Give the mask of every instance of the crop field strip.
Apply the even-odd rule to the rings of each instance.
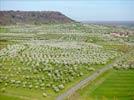
[[[134,71],[130,69],[128,70],[117,70],[113,69],[107,72],[103,75],[98,78],[90,84],[87,86],[77,91],[73,96],[69,98],[69,100],[73,100],[73,98],[75,98],[79,100],[99,100],[97,99],[101,100],[105,99],[107,100],[111,100],[115,99],[120,100],[133,100],[134,96],[134,81],[133,79],[134,75]]]
[[[97,88],[91,93],[91,97],[93,96],[95,98],[99,98],[103,96],[106,98],[113,99],[115,98],[121,100],[130,100],[134,99],[134,81],[133,79],[134,75],[134,71],[132,70],[114,70],[106,80]]]

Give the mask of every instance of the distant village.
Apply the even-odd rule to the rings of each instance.
[[[114,32],[109,34],[113,35],[111,36],[118,37],[128,37],[128,34],[130,33],[126,32]]]

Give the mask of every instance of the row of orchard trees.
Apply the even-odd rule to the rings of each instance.
[[[101,47],[94,45],[96,46],[90,46],[78,48],[73,48],[69,49],[57,47],[53,47],[41,45],[35,46],[37,45],[32,45],[26,46],[22,44],[17,45],[7,46],[7,48],[1,50],[1,56],[5,56],[0,58],[3,59],[7,56],[4,55],[11,56],[17,56],[22,62],[27,63],[31,63],[31,64],[35,62],[47,62],[62,63],[69,64],[67,63],[73,64],[77,63],[80,64],[84,63],[93,64],[105,64],[111,59],[112,59],[117,56],[117,53],[114,51],[107,51],[105,50]]]
[[[123,59],[119,61],[113,65],[113,68],[118,69],[134,69],[134,52],[132,50],[129,54],[128,52],[128,55],[122,58]]]

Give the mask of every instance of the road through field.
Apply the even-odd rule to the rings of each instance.
[[[55,99],[57,100],[63,100],[67,97],[68,97],[73,94],[76,92],[74,91],[76,91],[82,87],[83,87],[87,84],[91,84],[89,83],[94,80],[99,76],[112,68],[113,63],[114,64],[129,54],[130,52],[126,54],[125,55],[120,57],[120,58],[115,59],[111,64],[109,64],[102,68],[98,70],[91,75],[85,79],[81,81],[77,84],[68,90],[64,93],[60,95]]]

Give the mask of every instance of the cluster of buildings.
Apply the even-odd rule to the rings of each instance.
[[[126,32],[114,32],[109,34],[113,35],[111,36],[118,37],[128,37],[128,34],[130,33]]]

